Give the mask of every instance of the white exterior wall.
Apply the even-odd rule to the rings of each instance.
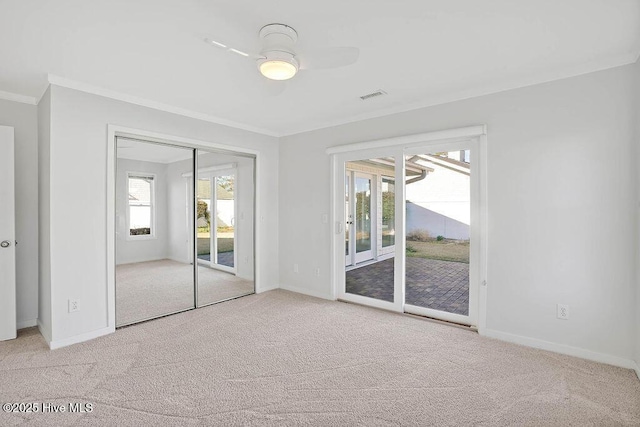
[[[417,230],[424,229],[428,231],[431,237],[436,237],[440,235],[446,238],[469,240],[470,208],[470,177],[461,173],[430,163],[423,163],[433,169],[423,180],[412,183],[406,186],[407,212],[407,233]]]
[[[218,219],[228,226],[233,226],[235,222],[234,200],[217,200],[217,204],[216,215]]]
[[[282,287],[328,298],[331,294],[330,268],[332,224],[321,223],[322,215],[330,212],[330,159],[325,151],[328,147],[363,141],[483,124],[488,126],[488,228],[487,329],[483,332],[500,338],[575,352],[587,357],[629,366],[636,349],[636,236],[628,230],[635,230],[636,199],[628,196],[635,191],[634,123],[632,82],[637,78],[637,67],[626,66],[505,92],[285,137],[280,140],[280,248],[280,274]],[[556,318],[556,303],[569,304],[572,318],[565,322]],[[293,264],[299,264],[299,273],[293,273]]]

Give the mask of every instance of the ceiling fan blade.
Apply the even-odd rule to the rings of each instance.
[[[264,56],[258,54],[252,53],[242,49],[237,49],[223,42],[210,37],[202,37],[202,39],[205,43],[209,45],[233,54],[255,60],[264,58]]]
[[[306,51],[306,52],[296,56],[296,60],[298,60],[301,69],[325,69],[342,67],[353,64],[358,60],[359,54],[359,49],[355,47],[335,47],[333,48],[315,49]]]

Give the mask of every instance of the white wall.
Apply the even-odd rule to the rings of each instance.
[[[38,209],[38,269],[39,276],[38,295],[38,311],[37,315],[39,329],[47,341],[51,340],[52,333],[51,320],[51,298],[52,294],[51,271],[51,259],[50,240],[51,236],[50,225],[50,184],[50,156],[51,112],[51,91],[48,89],[38,104],[38,158],[38,180],[37,191],[39,204]],[[24,214],[20,212],[18,217]]]
[[[38,172],[37,157],[38,147],[37,106],[3,100],[0,100],[0,125],[13,127],[15,132],[15,186],[16,238],[18,242],[16,249],[17,320],[19,328],[35,325],[38,312],[38,194]]]
[[[636,326],[635,235],[635,199],[628,196],[635,191],[633,145],[632,84],[636,67],[626,66],[582,76],[282,138],[280,149],[280,274],[282,286],[328,297],[330,293],[330,225],[321,223],[321,215],[330,213],[330,163],[325,151],[327,147],[362,141],[482,124],[488,124],[488,275],[487,328],[508,339],[529,338],[539,344],[544,341],[578,348],[616,363],[629,364],[634,355]],[[556,303],[569,304],[572,318],[566,321],[556,319]],[[299,264],[299,273],[292,272],[294,263]],[[320,268],[320,277],[316,277],[314,268]]]
[[[635,301],[636,299],[636,355],[635,359],[636,363],[636,373],[640,379],[640,172],[637,165],[640,165],[640,59],[635,63],[635,69],[634,73],[636,78],[635,81],[635,115],[636,129],[635,142],[636,156],[635,154],[636,166],[634,169],[636,174],[636,196],[637,210],[636,231],[637,241],[635,258],[636,272],[636,281],[637,285]]]
[[[247,148],[259,151],[260,165],[257,178],[262,194],[259,207],[261,211],[260,226],[264,233],[259,235],[257,278],[259,292],[278,286],[278,195],[278,140],[274,138],[210,123],[56,86],[51,86],[51,117],[52,123],[50,147],[51,189],[51,211],[48,218],[51,228],[52,339],[54,344],[86,339],[107,329],[107,273],[106,268],[107,220],[106,189],[107,169],[107,124],[114,124],[176,136]],[[67,302],[70,298],[79,299],[81,308],[77,313],[67,313]],[[79,216],[80,208],[86,208],[88,213]],[[82,194],[87,196],[80,199],[76,194]],[[75,233],[79,228],[84,233]]]
[[[168,198],[167,165],[159,163],[122,159],[117,159],[116,198],[116,265],[164,259],[169,255],[168,217],[169,213]],[[128,182],[127,178],[129,172],[143,172],[155,175],[154,186],[155,197],[154,201],[155,225],[154,237],[150,239],[128,239],[129,232],[126,219],[128,206]],[[181,206],[185,207],[186,199],[183,199]]]
[[[168,258],[179,262],[188,263],[193,262],[193,237],[188,231],[192,226],[193,211],[192,204],[187,202],[187,193],[191,178],[181,176],[184,173],[191,173],[193,168],[193,159],[188,160],[174,162],[167,165],[166,174],[167,179],[168,221],[167,229],[168,245],[167,250]]]

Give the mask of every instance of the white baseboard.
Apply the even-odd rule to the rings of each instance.
[[[43,337],[49,347],[52,340],[51,339],[51,335],[50,331],[46,328],[44,326],[40,321],[40,319],[37,320],[37,325],[40,333]]]
[[[274,290],[279,289],[279,286],[277,285],[271,285],[267,287],[264,287],[256,288],[256,294],[258,294]]]
[[[640,362],[635,362],[635,367],[634,369],[637,376],[640,381]]]
[[[51,350],[60,348],[74,344],[86,341],[102,336],[115,332],[115,328],[111,327],[108,327],[74,336],[60,340],[54,341],[49,341],[48,343]]]
[[[325,293],[294,286],[280,285],[280,289],[281,289],[302,294],[318,298],[329,300],[335,300],[335,298],[332,298],[330,294]]]
[[[37,319],[29,319],[31,320],[27,320],[19,321],[17,323],[17,328],[18,330],[26,328],[33,327],[38,325],[38,323]]]
[[[490,329],[485,329],[480,333],[484,336],[518,344],[539,349],[577,357],[593,361],[633,370],[638,374],[638,365],[632,360],[580,348],[538,339],[513,334]]]

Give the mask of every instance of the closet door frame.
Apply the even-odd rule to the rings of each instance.
[[[106,303],[107,313],[106,326],[99,335],[114,332],[116,328],[115,265],[116,195],[116,190],[115,186],[117,161],[116,156],[118,137],[126,138],[143,142],[155,143],[194,150],[193,161],[193,172],[198,170],[196,150],[199,149],[214,153],[230,154],[254,159],[254,195],[253,204],[254,208],[253,225],[254,234],[253,251],[254,292],[258,292],[262,283],[262,270],[258,269],[260,258],[257,250],[264,240],[262,236],[263,230],[260,224],[262,219],[261,200],[262,185],[260,178],[262,158],[257,150],[198,140],[137,129],[117,125],[107,124],[107,219],[106,236],[107,268],[107,284]],[[197,173],[193,173],[191,183],[193,210],[193,242],[192,253],[194,269],[194,308],[198,308],[197,263],[197,242],[195,231],[197,217],[196,197]]]

